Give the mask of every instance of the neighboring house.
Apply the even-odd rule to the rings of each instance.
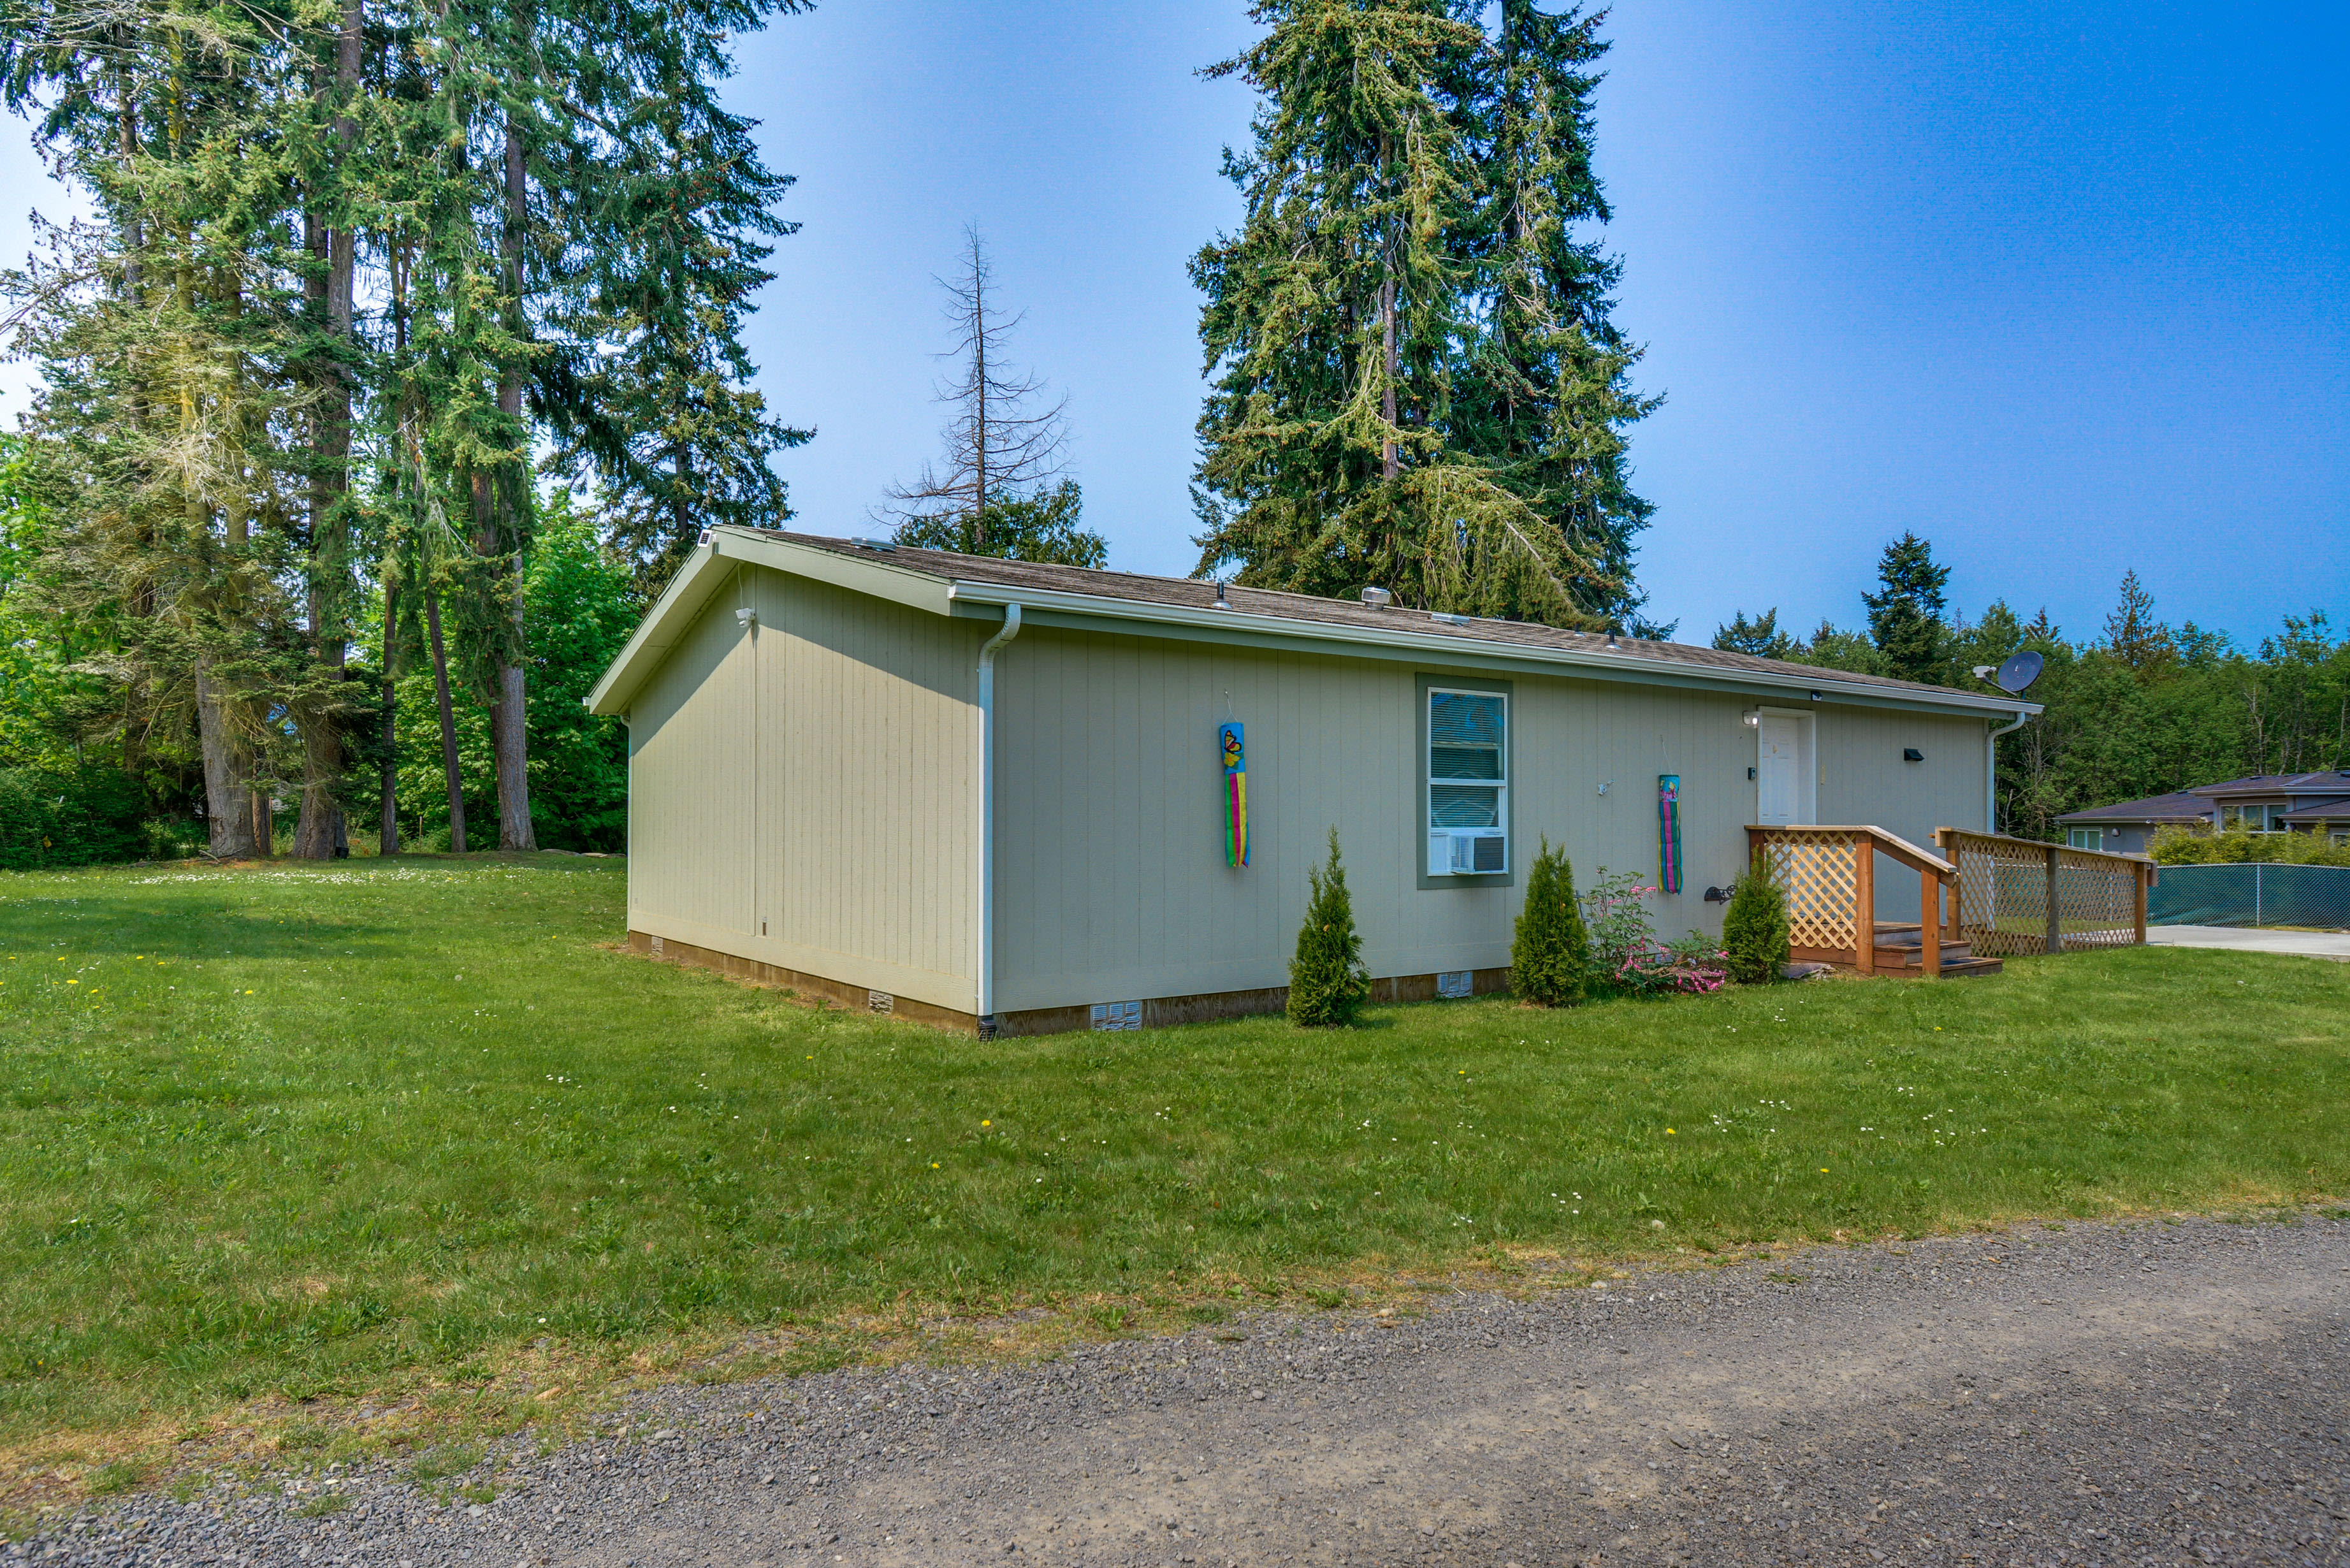
[[[2259,775],[2201,787],[2190,792],[2208,798],[2217,806],[2219,831],[2268,832],[2320,831],[2350,840],[2350,770],[2329,770],[2287,775]]]
[[[2116,853],[2145,853],[2155,833],[2167,825],[2200,827],[2220,832],[2280,833],[2293,831],[2322,833],[2336,844],[2350,843],[2350,769],[2284,775],[2253,775],[2159,796],[2065,814],[2057,819],[2071,846]]]
[[[1659,880],[1660,774],[1677,777],[1683,887],[1650,899],[1660,934],[1718,929],[1721,907],[1705,897],[1745,870],[1750,822],[1874,824],[1926,846],[1935,826],[1985,824],[1991,730],[2038,709],[2012,699],[1797,666],[1699,648],[1229,587],[723,527],[709,531],[588,701],[630,729],[629,925],[632,945],[931,1021],[1022,1033],[1277,1009],[1314,867],[1336,827],[1377,993],[1403,999],[1503,985],[1524,871],[1544,836],[1567,849],[1585,888],[1604,867]],[[1228,865],[1224,727],[1241,727],[1248,863]],[[1878,875],[1879,911],[1915,920],[1917,880],[1888,867]]]
[[[2066,814],[2058,818],[2070,847],[2119,854],[2145,854],[2155,834],[2164,826],[2209,825],[2216,819],[2217,807],[2209,800],[2189,791],[2177,793]]]

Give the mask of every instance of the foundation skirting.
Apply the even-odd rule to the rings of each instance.
[[[879,1012],[976,1036],[980,1030],[975,1014],[858,987],[825,977],[632,930],[628,944],[634,952],[836,1002],[847,1008]],[[1140,1027],[1152,1028],[1280,1012],[1286,1007],[1287,986],[1138,1000]],[[1008,1012],[1000,1019],[1000,1034],[1024,1036],[1085,1031],[1092,1026],[1092,1004]],[[1432,972],[1374,979],[1371,1001],[1381,1003],[1426,1002],[1437,999],[1439,975]],[[1499,968],[1471,971],[1471,994],[1490,995],[1508,989],[1509,970]]]

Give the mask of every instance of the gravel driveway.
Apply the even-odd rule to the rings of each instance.
[[[630,1407],[626,1434],[521,1460],[488,1506],[436,1505],[384,1475],[348,1477],[353,1507],[309,1519],[276,1493],[233,1501],[140,1500],[65,1535],[7,1548],[0,1561],[507,1565],[1378,1563],[2350,1563],[2350,1469],[2345,1449],[2350,1223],[2314,1215],[2296,1223],[2162,1222],[2044,1228],[1646,1275],[1524,1303],[1476,1295],[1432,1296],[1425,1317],[1258,1315],[1174,1340],[1096,1345],[1044,1366],[832,1374],[789,1382],[668,1391]]]

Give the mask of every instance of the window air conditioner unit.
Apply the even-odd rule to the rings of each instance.
[[[1430,875],[1500,875],[1507,870],[1505,833],[1500,828],[1440,829],[1430,835]]]

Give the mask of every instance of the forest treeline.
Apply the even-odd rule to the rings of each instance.
[[[88,210],[5,278],[9,347],[40,373],[35,405],[0,457],[0,865],[174,854],[332,856],[362,847],[623,847],[625,737],[578,702],[703,527],[782,524],[792,514],[770,458],[810,437],[766,408],[742,339],[791,181],[764,165],[748,122],[720,105],[732,41],[803,0],[0,0],[0,90]],[[1201,574],[1342,597],[1377,583],[1408,606],[1657,636],[1633,563],[1652,507],[1632,489],[1627,436],[1659,402],[1630,384],[1640,352],[1612,320],[1621,264],[1594,237],[1611,214],[1594,165],[1604,14],[1521,0],[1255,0],[1255,41],[1203,74],[1246,81],[1257,100],[1248,144],[1225,155],[1243,219],[1191,256],[1206,379],[1192,495]],[[2238,774],[2343,763],[2350,657],[2318,614],[2246,649],[2195,627],[2163,627],[2132,578],[2106,633],[2078,640],[1997,603],[1970,625],[1950,611],[1929,546],[1909,537],[1889,548],[1864,630],[1784,634],[1773,610],[1720,628],[1718,647],[1959,686],[2020,647],[2044,653],[2043,716],[2001,742],[2000,811],[2012,831],[2048,837],[2064,810]],[[1097,566],[1106,555],[1066,464],[1062,404],[1004,357],[1009,330],[975,227],[946,286],[955,340],[942,457],[877,509],[908,544]]]
[[[746,122],[717,103],[730,39],[797,0],[32,0],[0,14],[0,87],[90,210],[7,278],[15,348],[41,372],[35,408],[5,451],[0,605],[13,636],[0,826],[19,856],[59,851],[61,832],[115,847],[130,815],[150,837],[198,820],[213,855],[342,853],[355,815],[391,848],[422,757],[441,774],[440,832],[507,848],[618,838],[608,804],[581,817],[577,773],[610,773],[618,735],[577,736],[577,673],[707,524],[788,515],[769,454],[806,438],[766,410],[740,337],[789,182],[764,168]],[[592,520],[572,516],[571,486],[592,497]]]
[[[1935,562],[1929,543],[1912,534],[1885,548],[1863,629],[1840,629],[1826,619],[1807,637],[1783,630],[1774,608],[1752,617],[1741,612],[1714,634],[1715,648],[1830,668],[1983,691],[1994,690],[1971,673],[2024,649],[2043,654],[2043,672],[2024,696],[2046,711],[1998,742],[1998,811],[2002,830],[2035,839],[2062,839],[2056,819],[2065,813],[2244,776],[2350,767],[2350,639],[2338,636],[2322,609],[2292,618],[2251,647],[2190,623],[2170,627],[2133,570],[2122,578],[2116,607],[2095,633],[2070,637],[2041,609],[2027,622],[2002,599],[1968,622],[1947,603],[1948,569]]]

